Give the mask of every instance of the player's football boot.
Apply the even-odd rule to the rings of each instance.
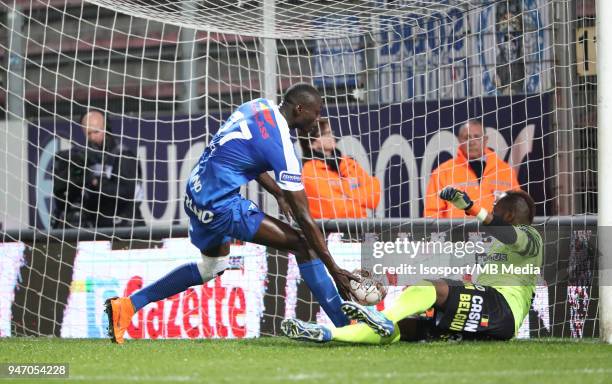
[[[309,323],[296,319],[284,319],[281,324],[281,330],[286,336],[292,339],[319,342],[327,342],[332,340],[331,332],[327,327],[313,323]]]
[[[349,301],[347,301],[342,304],[341,308],[343,312],[349,319],[356,320],[366,323],[371,328],[378,334],[383,337],[391,336],[394,332],[394,325],[392,321],[387,318],[384,314],[374,309],[370,309],[357,303]]]
[[[124,335],[131,322],[132,317],[134,314],[134,307],[129,297],[115,297],[105,300],[105,311],[108,317],[108,334],[113,343],[124,344]]]

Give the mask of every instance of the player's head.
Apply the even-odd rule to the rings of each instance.
[[[484,128],[482,122],[478,120],[469,120],[459,129],[458,137],[460,144],[459,149],[467,159],[476,159],[480,158],[484,155],[488,142],[488,138],[485,134]]]
[[[107,122],[104,113],[99,110],[95,109],[91,109],[84,113],[81,118],[80,123],[89,143],[100,147],[104,145],[105,140],[105,136],[107,132]]]
[[[328,118],[321,118],[316,122],[315,122],[309,136],[305,137],[300,137],[300,143],[302,150],[306,157],[310,157],[313,151],[324,153],[328,156],[331,156],[336,147],[336,141],[330,124]]]
[[[322,104],[322,100],[319,91],[311,85],[306,83],[299,83],[291,86],[285,93],[281,103],[281,107],[290,128],[296,128],[300,130],[300,135],[307,136],[315,122],[319,119]]]
[[[511,190],[506,192],[495,204],[493,213],[503,219],[508,223],[515,225],[520,224],[532,224],[535,214],[535,202],[527,192],[520,190]]]

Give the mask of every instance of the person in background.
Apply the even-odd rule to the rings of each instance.
[[[487,146],[488,140],[482,122],[478,120],[469,120],[460,128],[458,136],[460,143],[456,157],[441,164],[432,172],[426,191],[424,217],[431,218],[467,218],[464,211],[456,208],[448,202],[439,197],[440,191],[447,186],[452,186],[463,190],[470,195],[475,202],[487,210],[492,211],[495,200],[502,196],[504,191],[521,189],[516,174],[509,164],[500,159],[492,149]]]
[[[369,175],[352,157],[344,156],[336,146],[336,141],[327,118],[320,118],[318,130],[313,130],[314,134],[309,137],[300,137],[300,143],[303,153],[303,172],[302,177],[310,208],[313,218],[324,218],[328,219],[341,218],[367,218],[367,209],[375,209],[379,203],[381,190],[380,182],[376,177]]]
[[[54,208],[52,217],[52,227],[57,228],[81,227],[94,228],[140,226],[145,224],[139,208],[142,198],[142,188],[140,178],[141,171],[136,156],[132,151],[116,141],[111,134],[109,124],[103,112],[96,109],[90,109],[79,120],[86,138],[86,148],[76,148],[66,151],[61,151],[56,155],[54,167]]]

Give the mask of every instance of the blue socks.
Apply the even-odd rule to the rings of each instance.
[[[204,284],[196,263],[189,263],[178,267],[160,279],[136,292],[130,296],[136,312],[149,303],[161,300],[183,291],[192,286]]]
[[[329,276],[326,268],[320,259],[316,259],[298,265],[302,279],[304,280],[324,311],[332,321],[336,327],[341,327],[349,324],[349,320],[341,310],[342,300],[330,276]]]
[[[349,321],[341,310],[342,300],[331,278],[328,274],[326,268],[320,259],[316,259],[298,265],[302,277],[321,306],[336,327],[348,325]],[[161,300],[183,291],[192,286],[204,284],[196,263],[189,263],[178,267],[160,279],[136,292],[130,296],[136,312],[149,303]]]

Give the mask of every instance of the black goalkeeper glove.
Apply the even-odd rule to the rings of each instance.
[[[457,189],[450,186],[447,186],[441,191],[440,196],[441,199],[448,201],[452,204],[457,208],[465,211],[466,214],[472,216],[476,217],[480,222],[485,222],[489,214],[486,209],[482,208],[479,204],[475,204],[470,198],[467,193]]]
[[[444,200],[448,201],[452,204],[458,209],[467,211],[473,207],[474,203],[470,198],[467,193],[450,186],[446,186],[440,193],[440,198]]]

